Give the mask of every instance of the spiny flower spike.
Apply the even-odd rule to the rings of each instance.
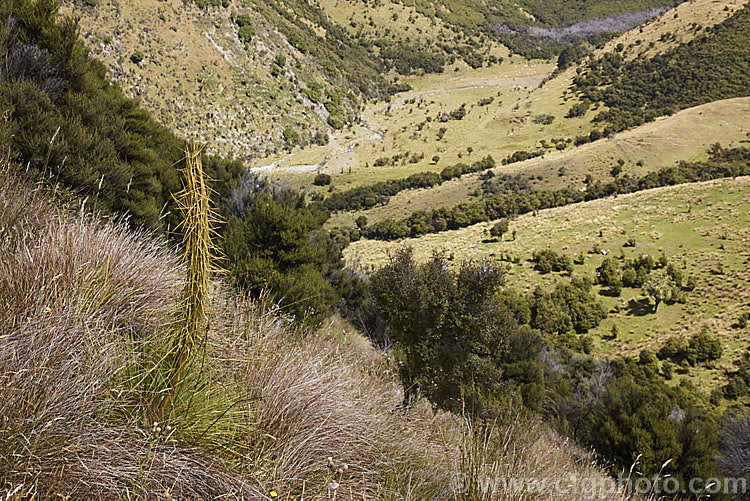
[[[202,149],[194,145],[187,145],[185,152],[186,165],[183,171],[184,185],[183,191],[176,197],[177,206],[183,218],[178,229],[182,232],[184,252],[182,260],[186,268],[186,279],[171,332],[170,352],[167,357],[169,390],[161,405],[161,415],[166,416],[170,412],[177,392],[182,381],[186,366],[195,358],[199,351],[205,352],[208,329],[208,316],[207,312],[211,274],[216,273],[213,263],[218,257],[218,251],[211,239],[215,234],[211,227],[218,221],[210,206],[212,192],[208,186],[202,163]]]

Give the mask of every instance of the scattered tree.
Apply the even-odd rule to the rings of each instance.
[[[674,283],[671,278],[664,269],[657,269],[651,273],[646,281],[643,285],[643,291],[654,304],[653,311],[656,312],[660,303],[671,299],[672,297],[674,287]]]

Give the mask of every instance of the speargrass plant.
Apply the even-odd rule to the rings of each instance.
[[[212,242],[212,233],[211,226],[216,220],[210,206],[211,191],[208,187],[203,170],[200,147],[188,145],[185,151],[184,188],[177,198],[177,203],[183,219],[179,229],[183,236],[183,261],[186,271],[186,279],[171,331],[170,350],[166,358],[169,390],[161,403],[160,415],[165,418],[170,413],[188,364],[195,361],[201,353],[205,355],[206,343],[208,332],[208,317],[209,291],[214,258],[217,251]]]

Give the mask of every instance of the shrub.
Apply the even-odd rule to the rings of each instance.
[[[301,139],[299,133],[291,127],[286,127],[283,132],[283,136],[286,142],[289,146],[293,146],[299,144]]]
[[[252,40],[255,35],[255,28],[251,25],[243,25],[238,30],[238,37],[240,41],[244,44],[249,44]]]
[[[687,340],[680,337],[670,337],[658,351],[658,359],[665,360],[669,359],[676,363],[686,361],[691,365],[695,365],[712,361],[721,357],[723,349],[719,340],[702,330],[702,331],[693,335]]]
[[[609,286],[612,293],[619,296],[623,285],[619,268],[615,259],[608,257],[603,260],[603,261],[599,268],[596,269],[597,277],[597,282],[602,285]]]
[[[244,14],[233,14],[232,18],[238,27],[238,37],[240,41],[244,44],[250,43],[255,34],[255,31],[252,22],[252,17],[248,14],[242,13]]]
[[[541,339],[526,326],[519,326],[512,313],[495,298],[501,282],[502,271],[490,263],[463,263],[457,271],[450,270],[443,256],[436,255],[425,264],[416,265],[408,248],[393,256],[388,264],[376,272],[372,278],[373,294],[392,330],[391,336],[402,358],[402,376],[407,394],[413,394],[417,388],[441,407],[458,411],[464,409],[477,417],[504,399],[504,395],[516,393],[530,408],[538,408],[541,402],[537,397],[543,389],[544,374],[539,358]],[[514,382],[515,391],[502,381]]]
[[[142,51],[137,50],[132,53],[130,57],[130,61],[138,65],[142,62],[144,61],[145,57]]]
[[[550,125],[554,120],[554,115],[544,114],[542,115],[538,115],[534,117],[533,122],[536,124],[546,125]]]
[[[328,144],[329,140],[329,136],[328,135],[325,131],[319,130],[317,130],[312,139],[312,143],[322,146]]]
[[[465,104],[463,104],[458,108],[450,112],[450,117],[454,119],[455,120],[462,120],[465,116],[467,112],[466,113],[466,108]]]
[[[493,237],[496,237],[502,239],[502,237],[509,229],[509,224],[508,219],[504,218],[499,221],[491,228],[490,233]]]
[[[582,116],[588,111],[589,107],[589,103],[584,101],[584,102],[575,103],[568,112],[565,116],[565,118],[573,118]]]
[[[567,272],[569,273],[573,271],[573,263],[569,256],[558,254],[557,252],[547,249],[533,252],[531,261],[535,263],[534,269],[542,273],[549,273],[553,271],[558,272]]]
[[[330,185],[332,182],[332,178],[330,175],[323,173],[319,173],[314,177],[313,184],[317,186],[321,186]]]
[[[693,335],[689,340],[687,349],[686,358],[691,365],[695,365],[719,359],[723,353],[723,348],[720,340],[715,337],[708,334],[707,330],[702,330],[698,333]]]

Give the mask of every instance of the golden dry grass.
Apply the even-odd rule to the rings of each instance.
[[[317,333],[303,333],[266,304],[241,298],[216,283],[213,289],[206,365],[187,374],[188,399],[183,391],[168,422],[155,422],[141,381],[154,367],[152,356],[169,330],[183,281],[178,259],[161,241],[128,232],[122,222],[103,222],[70,207],[55,209],[49,195],[31,187],[15,167],[4,165],[0,177],[0,321],[0,489],[17,497],[156,498],[208,499],[220,497],[263,500],[274,490],[281,499],[313,499],[333,497],[331,479],[337,482],[339,499],[458,499],[469,456],[475,472],[502,477],[516,475],[561,479],[568,472],[601,477],[591,454],[566,444],[537,421],[512,414],[471,434],[461,418],[436,411],[424,400],[407,409],[400,408],[403,396],[391,360],[340,321]],[[540,499],[561,498],[550,488],[533,496]],[[529,498],[528,493],[508,492],[509,498]]]

